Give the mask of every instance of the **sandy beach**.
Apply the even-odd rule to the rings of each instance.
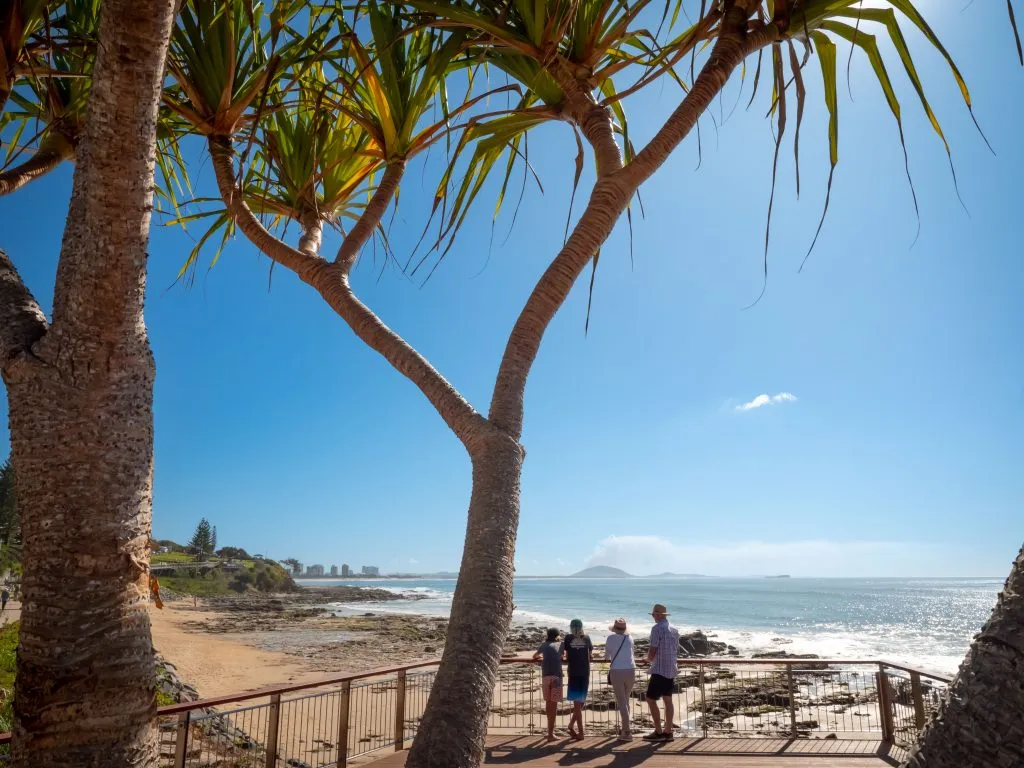
[[[339,601],[348,605],[391,598],[390,593],[352,588],[334,590],[304,590],[291,594],[200,599],[194,604],[191,598],[165,601],[163,610],[150,606],[154,646],[164,659],[175,666],[181,679],[194,687],[202,698],[206,698],[259,689],[277,684],[314,681],[330,676],[439,658],[447,622],[444,618],[363,612],[350,608],[339,612],[326,604]]]
[[[306,681],[322,676],[294,657],[282,652],[265,651],[244,642],[239,637],[208,634],[188,627],[194,622],[216,620],[216,612],[199,610],[181,602],[165,604],[164,610],[151,609],[152,632],[154,646],[166,660],[174,664],[181,678],[196,688],[203,699],[267,687],[277,684]]]

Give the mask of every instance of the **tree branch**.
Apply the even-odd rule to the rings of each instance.
[[[708,60],[695,81],[691,91],[658,132],[638,154],[625,172],[629,177],[629,183],[639,186],[657,170],[694,127],[713,97],[719,93],[735,69],[747,55],[780,39],[779,29],[774,23],[763,26],[748,35],[747,30],[748,19],[758,5],[758,0],[737,0],[728,9],[722,19],[720,33]]]
[[[325,300],[350,327],[361,340],[381,355],[399,372],[419,388],[442,418],[468,449],[479,439],[491,431],[483,418],[441,374],[418,352],[355,296],[350,284],[347,266],[338,262],[320,268],[306,281],[318,291]]]
[[[566,243],[537,283],[513,328],[502,359],[491,402],[489,418],[493,425],[518,440],[521,436],[526,382],[546,328],[567,297],[580,273],[608,236],[639,186],[662,165],[672,151],[690,131],[749,51],[746,35],[746,22],[758,0],[737,0],[729,6],[722,23],[722,30],[709,58],[683,101],[656,136],[629,165],[598,178],[587,206]],[[765,45],[771,38],[763,35]],[[602,135],[594,131],[595,139]]]
[[[569,62],[559,57],[554,60],[549,71],[565,95],[562,111],[565,116],[578,126],[590,144],[594,152],[598,179],[622,169],[622,155],[614,136],[614,126],[611,110],[598,104],[590,89],[576,77]]]
[[[52,171],[66,160],[73,158],[74,154],[74,147],[68,139],[59,133],[50,133],[41,143],[39,148],[31,158],[25,162],[0,174],[0,196],[11,194],[36,179]]]
[[[268,231],[247,205],[235,179],[234,168],[234,152],[231,138],[222,136],[209,136],[208,145],[220,194],[239,229],[259,250],[274,261],[291,270],[304,280],[325,262],[317,255],[292,248]]]
[[[379,225],[388,207],[395,195],[405,170],[405,159],[391,161],[385,168],[381,181],[356,224],[345,238],[336,255],[335,262],[344,266],[346,273],[350,270],[362,248]]]
[[[331,263],[312,253],[296,250],[275,237],[259,221],[245,203],[234,179],[233,152],[229,138],[211,136],[209,145],[220,192],[239,228],[250,241],[271,259],[294,272],[319,293],[361,340],[387,360],[393,367],[421,390],[445,422],[468,448],[478,439],[491,431],[483,418],[433,366],[356,297],[349,282],[349,273],[355,256]],[[380,187],[387,179],[392,191],[386,196],[378,189],[373,198],[384,201],[376,206],[372,201],[338,253],[343,257],[351,248],[357,255],[359,248],[346,245],[361,224],[370,235],[379,222],[398,184],[404,164],[389,166]],[[304,222],[304,239],[311,248],[318,239],[313,221]]]
[[[21,353],[30,349],[48,330],[48,324],[44,314],[18,273],[13,263],[4,251],[0,250],[0,369],[6,368],[7,364]]]

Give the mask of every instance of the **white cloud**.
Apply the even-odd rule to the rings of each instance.
[[[599,542],[586,561],[586,566],[603,565],[618,567],[637,575],[647,575],[665,572],[702,574],[712,576],[741,576],[787,574],[796,576],[909,576],[943,572],[945,554],[941,547],[902,542],[809,540],[782,542],[746,541],[678,544],[659,536],[632,535],[608,537]]]
[[[742,412],[753,410],[765,406],[797,401],[797,397],[791,393],[787,392],[782,392],[774,395],[760,394],[748,402],[735,406],[735,411]]]
[[[420,562],[418,560],[414,558],[410,558],[408,563],[412,565],[416,565]]]

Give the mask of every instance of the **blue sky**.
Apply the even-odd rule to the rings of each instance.
[[[736,109],[738,78],[715,111],[719,129],[704,121],[702,167],[693,135],[642,190],[645,218],[633,217],[632,267],[624,221],[601,254],[588,336],[584,334],[588,276],[581,281],[548,332],[528,387],[518,571],[533,574],[565,573],[598,562],[642,572],[670,570],[733,575],[782,571],[798,575],[1004,575],[1022,540],[1024,485],[1024,266],[1019,258],[1024,150],[1019,140],[1024,84],[1002,8],[979,2],[966,11],[927,1],[923,6],[969,80],[977,115],[998,155],[987,152],[942,61],[911,36],[928,92],[953,147],[964,211],[955,194],[942,146],[923,117],[896,62],[890,70],[903,101],[911,167],[921,208],[919,240],[894,122],[864,62],[853,59],[851,101],[844,82],[840,96],[840,162],[823,235],[802,274],[797,271],[821,214],[827,168],[826,127],[816,63],[808,69],[809,104],[801,135],[802,196],[794,199],[792,148],[783,148],[765,296],[745,310],[761,290],[764,229],[773,143],[766,121],[767,90],[749,112]],[[280,268],[268,282],[268,261],[240,239],[189,289],[172,284],[192,242],[178,230],[156,225],[152,235],[147,320],[157,361],[154,533],[183,541],[202,515],[218,526],[220,543],[310,563],[376,564],[390,572],[457,568],[470,487],[466,453],[415,388],[357,340],[321,299]],[[477,407],[485,410],[506,336],[532,285],[562,242],[575,149],[566,126],[550,126],[534,136],[529,154],[545,184],[544,196],[528,188],[511,235],[504,215],[489,253],[491,196],[485,193],[451,254],[425,287],[364,254],[354,282],[363,299],[432,361]],[[71,175],[68,167],[0,202],[1,240],[41,302],[49,306]],[[430,167],[407,175],[391,237],[400,258],[417,240],[436,177]],[[650,136],[680,96],[667,81],[627,103],[636,140]],[[762,394],[776,401],[742,410]]]

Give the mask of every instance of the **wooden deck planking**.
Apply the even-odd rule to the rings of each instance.
[[[559,741],[549,745],[536,736],[492,736],[487,739],[485,765],[510,765],[549,768],[556,766],[579,766],[583,768],[667,768],[672,765],[693,768],[878,768],[898,765],[898,761],[890,756],[888,746],[877,741],[756,739],[720,738],[680,738],[668,743],[652,743],[640,741],[621,743],[606,737],[590,737],[581,742]],[[372,768],[400,768],[404,767],[406,752],[397,752],[372,762]]]

